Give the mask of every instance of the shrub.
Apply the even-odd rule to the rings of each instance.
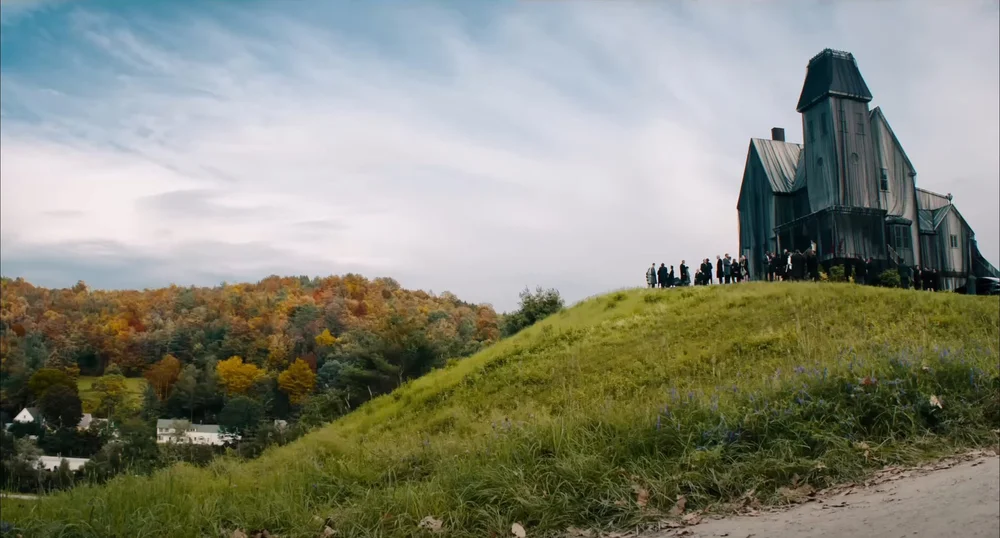
[[[843,266],[839,265],[831,266],[829,273],[828,280],[834,282],[846,282],[847,280],[845,275],[845,271]]]
[[[889,269],[882,272],[879,276],[879,282],[880,286],[890,288],[897,288],[901,287],[901,279],[898,271],[894,269]]]

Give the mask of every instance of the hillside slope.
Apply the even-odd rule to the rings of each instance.
[[[688,510],[740,498],[779,503],[789,492],[782,486],[822,485],[854,477],[888,462],[906,462],[957,448],[995,443],[1000,417],[1000,318],[998,298],[922,293],[831,284],[751,284],[727,287],[632,291],[591,299],[479,353],[412,382],[295,443],[246,463],[223,459],[202,470],[180,465],[147,478],[121,477],[103,487],[82,487],[34,503],[3,500],[3,518],[33,536],[219,536],[224,529],[266,529],[283,537],[317,537],[327,520],[342,536],[415,536],[425,515],[440,518],[448,536],[509,536],[512,522],[521,522],[533,536],[574,526],[621,526],[663,516],[684,495]]]

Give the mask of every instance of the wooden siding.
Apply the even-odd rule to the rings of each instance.
[[[870,115],[870,128],[874,152],[874,180],[877,186],[880,207],[886,210],[888,216],[905,218],[911,222],[910,230],[911,242],[914,248],[911,264],[921,265],[920,232],[918,208],[915,190],[915,181],[916,171],[888,123],[880,109],[876,108]]]
[[[943,243],[940,247],[941,257],[941,268],[942,272],[966,273],[968,268],[966,260],[969,249],[968,232],[956,210],[950,210],[938,229],[939,240]],[[950,240],[953,234],[957,241],[957,245],[953,247]]]
[[[837,159],[835,151],[833,115],[830,100],[824,99],[803,113],[803,131],[805,135],[804,144],[805,187],[808,193],[809,205],[812,211],[820,211],[839,204]]]
[[[761,275],[761,263],[764,253],[769,250],[773,236],[774,222],[774,194],[771,181],[763,166],[755,144],[751,140],[746,161],[739,203],[739,224],[740,254],[749,251],[748,258],[752,275]]]
[[[874,176],[874,150],[869,124],[869,112],[867,103],[843,98],[831,98],[831,106],[836,116],[835,123],[834,152],[837,158],[838,167],[840,171],[839,200],[841,206],[863,208],[879,208],[878,185]]]

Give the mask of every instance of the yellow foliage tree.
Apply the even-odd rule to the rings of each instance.
[[[246,393],[254,383],[265,376],[264,371],[253,364],[244,363],[242,358],[237,355],[223,361],[218,362],[216,366],[216,371],[227,395],[232,396]]]
[[[337,341],[336,337],[335,337],[330,333],[329,329],[324,329],[323,332],[315,337],[315,341],[318,346],[323,347],[330,347],[334,345]]]
[[[316,375],[305,361],[299,357],[289,368],[280,374],[278,378],[279,388],[288,394],[289,400],[293,405],[299,405],[313,390],[315,386]]]
[[[288,338],[281,334],[274,334],[269,337],[268,344],[268,355],[267,362],[269,369],[276,370],[280,370],[288,364],[289,356],[288,348],[290,348]]]

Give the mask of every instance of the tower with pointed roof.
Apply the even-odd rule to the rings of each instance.
[[[815,211],[835,206],[858,208],[878,208],[873,149],[868,124],[869,106],[872,96],[852,54],[826,48],[810,60],[796,110],[801,114],[805,139],[805,153],[803,162],[810,189],[809,195],[810,205]]]

